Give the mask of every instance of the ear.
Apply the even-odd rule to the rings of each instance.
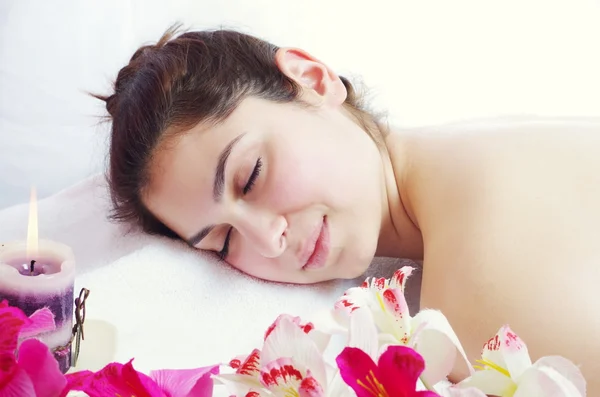
[[[280,48],[277,52],[275,58],[276,63],[281,72],[294,81],[302,87],[301,99],[311,104],[318,106],[325,105],[338,106],[344,103],[347,95],[346,89],[339,76],[324,64],[303,50],[292,48]]]

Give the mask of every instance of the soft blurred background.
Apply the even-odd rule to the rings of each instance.
[[[302,47],[328,63],[340,73],[358,78],[370,87],[373,107],[389,112],[391,121],[401,126],[411,126],[504,115],[600,116],[600,0],[368,0],[308,0],[298,1],[276,0],[102,0],[0,0],[0,209],[29,200],[29,188],[35,184],[40,198],[46,197],[104,169],[108,125],[99,123],[105,109],[85,92],[107,92],[114,77],[138,46],[158,39],[163,31],[177,21],[193,29],[225,27],[246,31],[284,46]]]

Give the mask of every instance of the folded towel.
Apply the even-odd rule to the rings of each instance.
[[[260,347],[265,330],[280,313],[299,315],[305,322],[324,309],[331,308],[335,300],[348,288],[359,285],[365,277],[374,275],[388,277],[404,262],[389,258],[376,260],[365,275],[353,280],[339,280],[312,285],[294,285],[266,282],[246,275],[204,253],[190,248],[183,243],[127,231],[124,227],[107,221],[109,201],[103,176],[98,175],[39,202],[39,237],[63,242],[73,248],[77,264],[76,292],[83,287],[90,289],[91,293],[87,302],[86,330],[79,368],[98,369],[112,359],[123,362],[135,357],[134,365],[140,370],[198,367],[228,361],[238,355],[248,353],[255,347]],[[0,241],[26,239],[28,206],[24,204],[0,211]],[[413,311],[418,307],[420,272],[409,281],[407,295]]]

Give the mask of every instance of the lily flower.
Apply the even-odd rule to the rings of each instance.
[[[367,278],[360,287],[351,288],[336,302],[333,315],[337,322],[347,327],[349,316],[354,310],[363,307],[369,309],[380,333],[379,341],[382,346],[391,345],[404,345],[412,348],[418,352],[427,363],[421,379],[427,387],[431,387],[447,377],[456,363],[456,359],[459,354],[471,373],[473,369],[469,363],[465,351],[445,316],[438,310],[426,309],[411,317],[404,294],[406,281],[414,269],[408,265],[395,272],[391,279],[377,278]]]
[[[392,347],[395,348],[403,345],[389,345],[383,346],[383,352],[381,352],[378,342],[378,332],[373,320],[372,316],[369,310],[365,308],[356,308],[350,315],[350,323],[349,330],[348,347],[356,348],[367,354],[373,363],[382,360],[383,354],[389,354],[388,349]],[[440,381],[436,386],[432,395],[446,397],[487,397],[482,392],[472,387],[462,388],[457,387],[449,382],[442,385]],[[419,374],[415,380],[408,383],[401,379],[397,381],[404,382],[403,385],[393,385],[383,389],[387,390],[380,395],[385,397],[387,392],[389,396],[395,396],[398,394],[392,394],[388,389],[393,390],[397,387],[404,387],[408,396],[412,396],[414,392],[418,392],[425,389],[424,381],[419,382]],[[383,384],[391,381],[386,380],[385,382],[375,376],[375,373],[369,373],[367,377],[372,383],[372,385]],[[366,386],[365,379],[361,379],[362,384]],[[415,352],[422,362],[422,356]],[[390,368],[392,372],[399,368]],[[392,375],[392,381],[396,381]],[[370,386],[369,390],[374,391]],[[422,369],[419,373],[423,373]]]
[[[255,349],[247,356],[238,356],[229,362],[229,366],[237,371],[232,375],[223,375],[222,380],[227,383],[232,393],[236,395],[245,395],[253,390],[259,390],[263,387],[260,381],[261,375],[261,350]],[[321,353],[325,350],[329,342],[330,335],[317,330],[312,323],[302,323],[300,317],[287,314],[281,314],[276,319],[267,329],[263,338],[263,343],[280,324],[283,320],[294,324],[312,339]]]
[[[486,343],[482,351],[482,359],[478,361],[480,365],[472,376],[459,383],[459,387],[476,387],[486,394],[502,397],[526,397],[559,396],[580,397],[586,395],[586,382],[578,367],[568,360],[559,356],[548,356],[540,358],[533,365],[525,343],[506,325],[499,329],[497,334]]]
[[[267,332],[262,350],[256,349],[243,361],[233,363],[237,366],[236,373],[218,375],[215,379],[223,383],[234,396],[278,396],[282,397],[293,396],[307,397],[346,396],[347,386],[341,382],[328,382],[327,371],[327,366],[323,358],[323,351],[306,330],[296,319],[290,316],[281,316]]]
[[[20,397],[24,396],[41,397],[54,397],[63,395],[65,386],[67,382],[64,376],[59,369],[58,363],[46,345],[36,339],[28,339],[19,344],[19,340],[23,327],[28,326],[32,329],[36,328],[36,322],[28,317],[18,308],[9,306],[7,302],[0,302],[0,397]],[[44,325],[37,328],[48,330],[48,311],[41,312],[45,319],[42,323]]]
[[[379,358],[377,363],[366,353],[360,349],[352,347],[346,347],[336,359],[342,378],[354,391],[357,397],[440,397],[437,393],[428,390],[420,391],[416,390],[418,380],[425,367],[425,363],[422,357],[411,348],[400,345],[390,345]]]
[[[211,376],[218,373],[219,366],[210,366],[201,368],[180,370],[167,370],[151,371],[149,376],[135,370],[131,360],[125,364],[110,363],[98,372],[82,371],[67,375],[68,382],[67,391],[82,391],[91,397],[118,396],[163,397],[177,396],[186,397],[209,397],[213,395],[213,381]]]

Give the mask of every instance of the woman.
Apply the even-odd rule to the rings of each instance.
[[[598,357],[600,353],[600,303],[595,299],[600,278],[600,230],[600,124],[598,120],[519,120],[464,124],[392,132],[364,109],[350,83],[309,54],[299,49],[283,48],[234,31],[192,32],[175,37],[171,30],[155,45],[141,47],[117,76],[114,94],[104,98],[112,120],[109,178],[116,219],[140,225],[146,232],[183,239],[197,249],[213,251],[232,266],[259,278],[289,283],[313,283],[336,278],[353,278],[362,274],[376,255],[424,260],[421,306],[441,309],[446,314],[472,359],[478,357],[482,343],[506,322],[528,342],[532,356],[561,354],[580,364],[589,384],[590,396],[600,392]]]

